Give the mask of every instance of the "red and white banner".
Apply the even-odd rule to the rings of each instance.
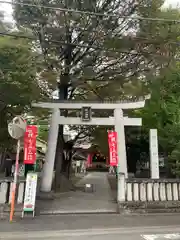
[[[26,127],[26,131],[24,137],[24,164],[35,164],[36,160],[36,141],[37,133],[38,129],[37,131],[37,126],[32,125],[29,125]]]
[[[117,132],[113,131],[109,131],[108,134],[109,151],[109,158],[110,166],[117,166],[118,164],[118,159],[117,144]]]
[[[87,162],[87,167],[91,167],[92,165],[92,154],[88,154],[87,160],[86,164]]]

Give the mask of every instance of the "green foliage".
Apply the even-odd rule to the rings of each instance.
[[[180,157],[179,159],[180,145],[180,98],[179,94],[180,90],[180,73],[178,68],[172,68],[161,72],[160,76],[152,83],[151,88],[152,92],[151,95],[151,99],[147,103],[144,109],[142,110],[140,115],[142,116],[144,128],[148,129],[153,128],[157,128],[158,130],[159,141],[160,147],[167,157],[168,157],[170,166],[173,173],[179,174],[180,171],[179,166]]]
[[[31,102],[39,98],[41,94],[41,91],[39,87],[36,74],[37,74],[36,67],[36,57],[31,48],[31,44],[27,40],[17,39],[9,37],[0,37],[0,112],[1,116],[0,127],[0,147],[6,146],[11,147],[11,141],[8,134],[7,129],[7,123],[16,115],[20,115],[25,112],[29,110]]]
[[[115,100],[124,92],[123,88],[132,85],[136,87],[134,93],[141,94],[144,89],[145,82],[141,81],[139,77],[148,72],[152,74],[156,74],[153,68],[159,67],[167,64],[170,60],[169,55],[164,54],[164,48],[170,53],[170,48],[169,44],[174,38],[175,24],[164,23],[155,21],[124,20],[117,17],[101,17],[71,12],[72,13],[57,11],[50,8],[44,8],[25,6],[17,4],[14,8],[14,17],[20,29],[25,29],[38,39],[39,43],[34,42],[36,46],[40,43],[41,50],[44,58],[45,73],[54,73],[55,79],[49,86],[52,89],[57,80],[61,79],[59,87],[63,87],[60,92],[65,99],[70,98],[77,98],[86,99],[86,92],[89,91],[89,84],[91,85],[90,94],[88,94],[88,99],[94,98],[98,99],[97,91],[103,100],[111,97],[106,86],[112,84],[113,94],[112,99]],[[171,13],[162,12],[161,8],[163,1],[152,0],[148,5],[147,1],[121,0],[105,0],[101,5],[98,0],[92,1],[61,1],[57,0],[49,1],[41,0],[37,3],[44,5],[76,9],[82,11],[88,11],[106,14],[112,14],[116,13],[130,17],[135,14],[144,17],[168,17]],[[100,89],[92,92],[92,88]],[[46,80],[51,78],[46,76]],[[103,94],[103,87],[105,89]],[[44,70],[42,75],[44,76]]]
[[[22,108],[22,109],[29,104],[30,104],[33,99],[34,101],[36,96],[39,97],[39,91],[38,84],[36,78],[36,66],[35,57],[32,52],[28,43],[28,42],[7,37],[0,37],[0,58],[1,60],[0,65],[1,73],[1,78],[0,93],[4,96],[3,98],[4,102],[13,106],[18,106]],[[34,94],[29,94],[32,93]]]
[[[171,169],[173,175],[180,177],[180,144],[178,143],[175,148],[169,156],[168,158],[169,160],[168,165],[169,163],[169,166]]]
[[[47,142],[48,140],[48,135],[49,127],[46,125],[47,126],[43,125],[39,125],[38,130],[38,137],[42,140]]]
[[[173,99],[168,99],[170,93],[175,90],[177,86],[172,90],[172,84],[179,78],[161,70],[174,62],[174,58],[177,54],[179,47],[177,43],[179,32],[179,25],[174,22],[170,23],[163,21],[133,20],[122,19],[114,17],[103,16],[99,17],[85,14],[55,11],[49,8],[43,8],[26,6],[18,4],[14,8],[14,17],[19,28],[27,30],[34,37],[38,40],[33,42],[35,49],[43,55],[43,68],[39,75],[48,93],[52,90],[56,88],[56,81],[58,81],[59,96],[61,100],[71,99],[86,100],[107,100],[136,99],[141,96],[147,95],[152,88],[152,98],[142,113],[145,126],[158,128],[160,137],[160,143],[165,151],[168,147],[168,152],[172,152],[175,146],[175,134],[178,134],[179,123],[178,114],[178,110],[175,104],[177,101],[177,94]],[[123,0],[87,1],[39,0],[38,4],[58,7],[69,8],[85,11],[91,11],[96,13],[125,15],[130,17],[136,15],[143,17],[172,18],[179,19],[179,15],[178,11],[172,10],[162,10],[161,7],[164,1],[158,0],[145,1]],[[96,143],[103,149],[103,152],[107,152],[107,128],[84,128],[86,135],[92,133]],[[105,111],[101,113],[94,112],[97,116],[102,115],[106,116],[111,113]],[[21,2],[27,3],[27,0],[22,0]],[[71,114],[66,111],[66,115]],[[171,113],[173,116],[171,120]]]

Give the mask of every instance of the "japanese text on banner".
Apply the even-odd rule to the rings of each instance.
[[[37,127],[35,126],[29,126],[31,125],[27,126],[24,138],[24,164],[34,164],[36,160],[36,143],[37,131]]]
[[[108,132],[108,138],[109,148],[110,162],[110,166],[117,166],[118,162],[117,146],[117,132]]]

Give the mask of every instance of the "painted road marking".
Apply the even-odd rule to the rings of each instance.
[[[142,235],[140,236],[146,240],[167,240],[165,239],[169,240],[167,239],[174,240],[180,240],[180,233],[175,233],[171,234],[160,234],[146,235]]]

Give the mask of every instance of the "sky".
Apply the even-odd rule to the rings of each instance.
[[[174,7],[175,7],[179,4],[180,7],[180,1],[178,0],[166,0],[165,5],[166,8],[167,6],[172,5]]]
[[[12,18],[12,8],[10,4],[0,4],[0,10],[4,11],[5,13],[5,19],[7,20],[11,20]],[[166,0],[164,6],[165,7],[167,7],[171,5],[174,9],[175,8],[178,6],[180,7],[180,0]],[[11,2],[11,0],[6,0],[7,2]]]

